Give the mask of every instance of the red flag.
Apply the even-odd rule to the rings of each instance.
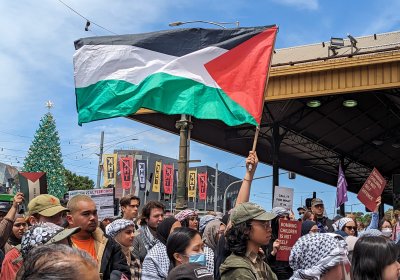
[[[173,183],[173,177],[174,179],[173,172],[173,165],[169,164],[164,164],[163,167],[163,177],[164,193],[166,194],[170,194],[172,193]]]
[[[122,187],[124,189],[130,189],[132,185],[133,165],[133,161],[132,157],[123,157],[121,158],[120,159],[120,171],[121,175]]]
[[[199,196],[199,200],[206,200],[207,196],[207,172],[205,173],[198,173],[198,182]]]

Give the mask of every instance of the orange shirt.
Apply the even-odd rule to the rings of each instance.
[[[97,261],[97,255],[96,253],[94,240],[92,237],[89,239],[84,240],[78,239],[77,239],[73,236],[71,236],[72,241],[76,247],[87,252],[87,253],[93,257],[93,259]]]

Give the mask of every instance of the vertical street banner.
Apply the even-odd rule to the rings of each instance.
[[[357,198],[371,211],[375,211],[377,198],[381,195],[387,183],[385,179],[375,167],[362,187],[357,195]]]
[[[301,235],[301,221],[292,221],[279,219],[279,223],[278,238],[280,241],[280,247],[278,251],[276,256],[276,260],[281,261],[288,261],[290,254],[292,248]]]
[[[189,170],[188,183],[188,198],[196,198],[197,180],[197,170]]]
[[[120,170],[122,185],[122,189],[130,189],[132,185],[133,176],[133,158],[131,157],[121,157],[119,162],[120,164]]]
[[[24,203],[26,208],[30,200],[41,194],[47,194],[47,182],[46,173],[44,172],[18,172],[19,176],[20,190],[24,195],[25,199]]]
[[[152,191],[158,193],[160,192],[161,179],[161,175],[162,163],[161,161],[156,161],[155,166],[155,168],[153,178],[153,182]]]
[[[170,194],[172,193],[174,177],[174,172],[173,165],[171,164],[164,164],[163,167],[163,179],[164,193],[166,194]]]
[[[348,185],[342,168],[341,163],[339,165],[338,181],[337,186],[337,192],[336,207],[338,208],[343,204],[348,201],[347,190]]]
[[[199,196],[199,200],[206,200],[207,196],[207,172],[203,173],[198,173],[198,182]]]
[[[104,182],[103,184],[106,188],[110,186],[110,185],[115,186],[116,181],[117,165],[117,154],[104,154],[103,157],[103,164]]]
[[[145,191],[146,189],[147,168],[147,161],[145,160],[136,160],[137,172],[138,181],[139,185],[139,190],[141,191]]]

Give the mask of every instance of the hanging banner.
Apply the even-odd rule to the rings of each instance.
[[[197,170],[189,170],[188,190],[188,198],[196,198],[197,180]]]
[[[120,169],[122,185],[122,189],[130,189],[132,185],[133,165],[133,158],[131,157],[121,157],[119,161],[120,165]]]
[[[147,168],[147,164],[146,160],[136,160],[137,170],[137,174],[139,186],[140,191],[145,191],[146,189]]]
[[[104,181],[103,186],[107,188],[108,187],[114,187],[115,185],[116,180],[117,162],[117,154],[104,154],[103,157]]]
[[[163,167],[163,181],[164,193],[166,194],[170,194],[172,193],[173,183],[174,176],[173,175],[173,165],[171,164],[164,164]]]
[[[207,172],[205,173],[199,173],[198,176],[198,182],[199,196],[199,200],[206,200],[207,196]]]
[[[377,198],[381,195],[387,183],[385,179],[375,167],[362,187],[357,195],[357,198],[371,211],[375,211],[376,206],[377,206],[376,202]]]
[[[158,193],[160,192],[161,176],[162,162],[160,161],[156,161],[155,164],[155,168],[153,178],[153,184],[152,191]]]

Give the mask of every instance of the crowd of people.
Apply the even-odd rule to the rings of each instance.
[[[301,236],[291,249],[289,259],[285,261],[276,259],[282,245],[278,233],[280,220],[295,220],[293,213],[288,209],[277,207],[268,212],[260,206],[249,201],[251,185],[258,161],[256,153],[251,151],[246,161],[246,167],[252,165],[251,171],[247,168],[234,208],[226,214],[211,212],[201,218],[195,210],[187,209],[173,215],[166,212],[163,204],[157,201],[149,201],[139,210],[141,201],[138,196],[128,195],[120,200],[122,216],[117,218],[109,217],[98,221],[98,206],[90,197],[83,195],[73,196],[64,207],[57,198],[47,194],[39,195],[29,202],[27,214],[17,214],[19,207],[25,201],[22,193],[16,193],[12,205],[0,205],[0,227],[1,269],[0,280],[23,279],[78,279],[82,280],[109,279],[141,279],[145,280],[168,279],[220,279],[224,280],[243,279],[317,279],[392,280],[399,279],[400,273],[399,255],[400,223],[384,219],[380,220],[377,210],[372,215],[371,223],[364,225],[353,216],[337,217],[333,220],[326,217],[322,200],[317,198],[312,201],[310,209],[303,207],[297,209],[301,218]],[[380,202],[380,197],[377,201],[378,209]]]

